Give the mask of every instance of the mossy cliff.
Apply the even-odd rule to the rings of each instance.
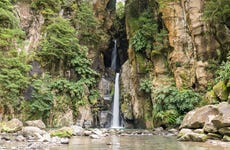
[[[111,0],[106,0],[102,1],[98,0],[89,2],[78,0],[63,1],[63,0],[54,1],[38,0],[4,0],[0,2],[0,30],[1,34],[0,39],[0,52],[1,58],[0,67],[0,89],[1,100],[0,109],[0,120],[8,120],[12,118],[17,117],[22,120],[33,119],[41,119],[46,122],[48,126],[61,126],[70,125],[77,122],[81,125],[90,127],[93,126],[95,121],[92,113],[98,111],[95,106],[100,98],[99,91],[97,87],[100,78],[105,70],[103,53],[108,50],[111,38],[109,31],[112,26],[112,20],[115,9],[115,1]]]
[[[226,20],[230,15],[221,18],[224,24],[217,21],[221,13],[217,15],[213,13],[214,19],[210,19],[210,12],[214,8],[215,2],[206,2],[199,0],[190,1],[182,0],[166,1],[168,0],[127,0],[125,9],[127,37],[129,43],[128,54],[129,58],[126,63],[122,66],[122,72],[123,100],[122,105],[124,117],[127,121],[128,127],[130,122],[136,127],[168,126],[179,124],[184,114],[188,111],[199,105],[210,102],[226,101],[229,97],[229,89],[226,85],[229,75],[227,70],[229,61],[226,61],[229,51],[229,24]],[[225,73],[218,75],[219,70],[217,71],[218,66],[222,61],[227,63],[223,66]],[[220,82],[215,86],[214,79],[219,76],[226,77],[224,83]],[[218,8],[225,5],[228,10],[230,6],[223,1],[217,5],[216,11],[222,11]],[[202,96],[213,86],[213,90],[206,95],[206,99]],[[184,102],[191,106],[186,108],[182,106]],[[183,111],[174,110],[175,108],[183,110]]]

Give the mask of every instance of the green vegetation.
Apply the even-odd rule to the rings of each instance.
[[[137,28],[134,33],[134,34],[131,39],[131,44],[136,52],[140,52],[151,51],[152,54],[151,55],[159,54],[164,52],[164,49],[168,47],[168,40],[167,36],[168,34],[166,30],[167,29],[161,28],[160,30],[159,23],[152,15],[150,11],[151,10],[146,10],[140,15],[137,21]]]
[[[22,52],[18,52],[16,49],[20,43],[24,35],[24,33],[19,28],[18,19],[14,15],[12,11],[13,6],[11,4],[9,0],[4,0],[0,2],[0,35],[1,33],[0,40],[0,58],[1,56],[0,63],[0,106],[5,109],[5,115],[11,115],[14,113],[18,113],[21,100],[23,100],[23,94],[25,89],[29,83],[28,73],[31,68],[26,61],[26,55]]]
[[[204,14],[204,18],[207,23],[209,26],[209,34],[215,35],[214,36],[216,40],[220,45],[220,47],[218,50],[217,48],[219,60],[217,61],[221,62],[226,59],[228,52],[230,52],[230,37],[229,33],[230,27],[230,4],[228,0],[208,0],[205,4]]]
[[[73,14],[73,17],[71,21],[76,29],[77,29],[78,34],[78,38],[81,44],[86,45],[89,47],[95,46],[99,46],[102,43],[106,42],[108,39],[107,34],[100,28],[100,24],[96,17],[95,17],[93,13],[93,9],[91,5],[87,2],[81,2],[77,9],[76,10]]]
[[[106,41],[106,34],[99,28],[100,24],[94,15],[91,5],[87,2],[81,2],[79,6],[77,2],[72,2],[61,0],[56,1],[34,0],[31,4],[32,9],[43,15],[46,21],[43,27],[44,36],[39,45],[39,50],[32,52],[36,54],[32,56],[23,53],[21,42],[25,36],[24,32],[19,27],[19,22],[13,12],[11,1],[5,0],[0,2],[0,57],[2,58],[0,61],[0,108],[4,108],[4,115],[11,115],[23,113],[23,119],[42,119],[47,123],[52,123],[52,120],[55,119],[55,112],[64,112],[68,109],[71,109],[76,118],[78,105],[83,105],[89,103],[96,104],[99,97],[99,92],[95,89],[98,75],[91,67],[91,60],[87,58],[88,52],[88,48],[96,47]],[[32,67],[28,64],[35,60],[39,62],[45,74],[38,74],[29,76],[29,72]],[[71,17],[67,18],[63,16],[57,17],[62,8],[69,9]],[[16,49],[21,48],[22,53]],[[28,94],[28,88],[30,92]]]
[[[230,4],[228,0],[208,0],[205,5],[205,9],[204,14],[206,20],[214,24],[224,24],[230,27]]]
[[[175,125],[179,125],[182,120],[184,115],[189,111],[195,108],[199,103],[201,99],[201,96],[197,93],[191,90],[186,89],[180,90],[173,86],[168,86],[170,87],[166,87],[158,88],[153,90],[154,103],[153,108],[153,117],[154,123],[156,126],[163,125],[168,125],[166,126]]]
[[[35,10],[39,10],[42,14],[47,16],[52,15],[55,13],[58,13],[56,12],[60,11],[62,2],[62,0],[47,0],[49,1],[45,0],[33,0],[31,4],[31,7]]]
[[[140,90],[146,92],[146,93],[150,93],[152,89],[152,84],[151,80],[147,79],[142,79],[144,80],[141,80],[140,86]]]
[[[230,56],[228,56],[227,59],[227,61],[222,63],[218,70],[216,71],[217,75],[216,82],[221,81],[219,80],[226,81],[230,79]]]

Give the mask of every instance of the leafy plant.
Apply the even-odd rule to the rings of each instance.
[[[137,20],[138,28],[134,33],[134,34],[131,39],[131,44],[135,51],[138,52],[149,51],[153,51],[152,55],[153,54],[155,54],[157,50],[158,54],[159,53],[164,49],[168,47],[168,41],[167,37],[168,33],[164,28],[160,28],[157,21],[152,15],[152,14],[148,8],[147,10],[142,13]]]
[[[204,14],[205,20],[211,22],[215,24],[226,24],[229,28],[230,26],[230,21],[229,23],[230,17],[230,4],[228,0],[208,0],[205,5]]]
[[[227,59],[227,61],[222,63],[218,70],[216,71],[217,75],[216,82],[221,81],[219,80],[225,81],[229,79],[230,79],[230,56],[228,56]]]
[[[144,80],[141,80],[140,86],[140,90],[141,90],[147,93],[150,93],[152,89],[152,84],[151,80],[147,79],[142,79]]]
[[[107,34],[99,27],[101,26],[99,21],[98,20],[94,15],[93,9],[91,4],[89,2],[83,1],[77,6],[75,13],[74,11],[73,17],[71,21],[73,24],[78,33],[78,36],[80,43],[89,47],[101,45],[99,44],[104,43],[106,42],[108,38]]]
[[[40,11],[42,14],[47,15],[53,15],[54,13],[59,11],[60,9],[61,11],[61,7],[62,1],[60,0],[48,0],[50,1],[44,0],[33,0],[31,4],[31,7],[36,10]]]
[[[15,53],[15,55],[10,54],[12,55],[6,53],[0,52],[0,58],[1,56],[0,63],[0,100],[1,104],[7,108],[12,112],[9,113],[13,114],[14,110],[18,110],[18,106],[20,105],[20,101],[23,100],[23,93],[29,83],[28,72],[30,70],[31,66],[26,64],[24,61],[26,56],[22,54],[18,53],[20,54]]]
[[[187,89],[179,90],[175,87],[174,87],[168,86],[170,87],[166,87],[158,88],[153,90],[154,103],[153,114],[154,120],[161,120],[161,124],[167,122],[171,124],[175,124],[178,122],[177,117],[185,115],[188,111],[192,110],[196,106],[197,106],[200,101],[201,97],[199,94],[191,90]]]
[[[30,118],[34,119],[38,119],[41,118],[44,120],[49,117],[51,108],[52,109],[54,96],[49,87],[51,80],[50,76],[47,75],[43,78],[34,80],[30,86],[32,87],[32,96],[28,106],[30,107],[29,111],[31,115],[30,114]]]

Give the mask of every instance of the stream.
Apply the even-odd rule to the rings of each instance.
[[[154,135],[154,136],[143,135],[137,136],[138,135],[132,136],[117,136],[113,135],[115,136],[109,136],[102,139],[91,139],[88,137],[73,137],[70,141],[69,145],[63,145],[56,147],[51,147],[50,150],[230,150],[230,144],[228,143],[223,143],[220,146],[218,142],[212,141],[208,143],[190,142],[181,142],[177,141],[175,136],[173,136],[167,137]]]

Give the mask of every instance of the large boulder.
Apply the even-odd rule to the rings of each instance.
[[[37,127],[41,129],[45,129],[46,127],[46,126],[42,120],[35,120],[31,121],[27,121],[26,120],[25,125],[30,126],[32,126]]]
[[[227,103],[227,102],[224,102],[220,103],[217,107],[219,114],[219,115],[212,119],[212,122],[216,128],[217,126],[218,130],[219,128],[228,127],[230,126],[230,104]]]
[[[194,129],[203,128],[204,124],[211,121],[211,119],[218,115],[219,113],[218,109],[214,106],[212,105],[208,105],[194,110],[193,110],[186,114],[186,116],[184,118],[180,127],[180,129],[183,128],[189,128]]]
[[[22,130],[22,135],[28,139],[30,140],[34,140],[47,141],[48,139],[48,142],[50,138],[48,132],[45,131],[40,129],[40,128],[32,126],[25,126],[27,127],[23,127]]]
[[[1,131],[4,132],[10,133],[14,133],[21,130],[23,126],[23,124],[20,120],[16,119],[13,119],[3,124],[2,127]]]

